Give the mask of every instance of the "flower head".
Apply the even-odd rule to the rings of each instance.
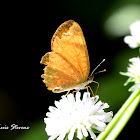
[[[131,36],[127,36],[124,38],[124,42],[128,44],[130,47],[131,48],[136,48],[140,46],[140,20],[137,21],[131,24],[129,28],[130,28],[130,30]]]
[[[90,92],[85,92],[81,101],[81,93],[77,92],[74,99],[74,97],[72,93],[67,96],[62,96],[62,100],[61,98],[60,101],[55,101],[55,107],[50,106],[49,109],[50,112],[46,113],[47,118],[43,119],[46,124],[46,128],[45,129],[47,133],[50,137],[49,140],[53,140],[57,138],[57,140],[63,140],[67,134],[68,140],[72,140],[74,136],[74,133],[77,132],[77,138],[82,140],[83,136],[86,137],[90,134],[91,138],[95,140],[96,136],[92,130],[93,129],[95,129],[99,131],[104,131],[104,130],[106,126],[106,122],[108,122],[112,119],[113,113],[111,112],[104,112],[104,109],[109,107],[109,105],[100,101],[98,101],[99,97],[100,96],[90,97]]]
[[[132,63],[128,65],[130,66],[127,68],[127,72],[126,73],[122,73],[121,71],[121,74],[129,77],[127,81],[126,81],[124,85],[126,86],[129,82],[134,82],[135,83],[134,86],[132,86],[129,90],[129,91],[133,91],[137,89],[139,89],[140,91],[140,59],[138,56],[137,58],[135,57],[128,60]]]

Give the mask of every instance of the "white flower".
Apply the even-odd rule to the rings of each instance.
[[[129,90],[129,91],[133,91],[137,89],[139,89],[140,91],[140,59],[138,56],[137,58],[135,57],[128,60],[132,63],[128,65],[130,66],[127,68],[127,72],[125,73],[121,73],[121,74],[129,77],[127,81],[126,81],[124,85],[126,85],[130,82],[134,82],[135,83]]]
[[[50,136],[49,140],[53,140],[57,138],[57,140],[63,140],[67,134],[68,140],[72,140],[74,136],[74,133],[77,132],[77,138],[82,140],[83,136],[86,137],[90,134],[91,138],[95,140],[96,136],[92,130],[93,129],[95,129],[99,131],[104,131],[104,130],[106,126],[106,122],[108,122],[112,119],[113,113],[111,112],[104,112],[104,109],[109,107],[108,103],[103,103],[100,101],[97,102],[99,96],[91,97],[89,92],[85,92],[83,95],[83,99],[81,101],[81,94],[82,93],[78,92],[75,95],[75,99],[72,93],[66,96],[62,96],[62,100],[61,98],[60,101],[55,101],[55,106],[57,107],[50,106],[49,109],[50,112],[46,113],[47,118],[44,118],[44,122],[46,123],[46,127],[45,129],[48,135],[49,136]]]
[[[129,28],[130,28],[130,30],[131,36],[127,36],[124,38],[124,42],[128,44],[130,47],[131,48],[138,48],[136,47],[140,46],[140,20],[137,21],[131,24]]]

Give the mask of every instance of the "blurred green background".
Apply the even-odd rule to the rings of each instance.
[[[107,102],[111,107],[107,110],[112,110],[115,114],[129,96],[131,93],[127,91],[131,84],[124,88],[123,84],[128,78],[119,74],[120,71],[125,72],[128,65],[129,58],[135,57],[139,56],[138,49],[130,49],[123,41],[123,37],[129,34],[129,25],[133,22],[140,18],[140,0],[107,0],[109,1],[101,0],[72,0],[68,1],[62,0],[58,0],[60,1],[36,2],[4,2],[1,4],[2,8],[2,14],[1,18],[2,26],[1,25],[2,32],[1,55],[1,76],[0,99],[0,127],[9,126],[12,124],[16,124],[20,126],[29,126],[30,130],[6,130],[0,129],[0,140],[48,140],[45,130],[44,118],[49,106],[54,105],[54,100],[59,100],[63,94],[54,94],[47,90],[40,76],[43,72],[44,65],[40,65],[41,58],[46,52],[51,51],[50,40],[58,26],[67,20],[72,19],[79,23],[83,31],[86,41],[89,53],[91,67],[91,71],[98,65],[103,58],[107,59],[98,70],[108,69],[106,72],[95,75],[95,81],[99,81],[100,85],[98,92],[100,98],[103,102]],[[134,139],[138,137],[136,131],[140,115],[139,109],[137,109],[128,123],[117,139],[123,139],[127,137]],[[91,86],[94,92],[97,85],[93,83]]]

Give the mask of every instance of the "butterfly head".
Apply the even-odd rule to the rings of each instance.
[[[94,78],[94,75],[90,76],[89,76],[87,80],[89,82],[87,83],[92,83]]]

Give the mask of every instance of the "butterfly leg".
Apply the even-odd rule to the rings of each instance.
[[[97,84],[97,88],[96,88],[96,91],[94,95],[92,88],[90,86],[86,86],[87,92],[89,92],[89,89],[90,89],[91,92],[92,92],[93,96],[95,97],[97,93],[99,87],[99,83],[95,81],[91,81]],[[88,88],[90,88],[88,89]]]
[[[64,95],[67,96],[69,94],[70,90]]]
[[[95,97],[95,96],[91,87],[90,86],[86,86],[87,92],[89,92],[89,88],[92,93],[94,97]]]
[[[89,89],[89,86],[84,87],[88,90],[87,91],[88,93],[89,91],[88,87]]]
[[[95,93],[95,97],[96,95],[99,87],[99,83],[95,81],[91,81],[97,84],[96,92]]]
[[[74,92],[77,92],[79,90],[74,90],[76,91],[72,91],[73,96],[74,96]]]
[[[64,95],[67,96],[69,94],[70,90]],[[74,96],[74,92],[77,92],[77,90],[73,91],[72,92],[73,96]]]

